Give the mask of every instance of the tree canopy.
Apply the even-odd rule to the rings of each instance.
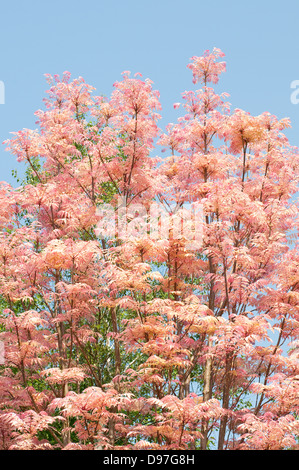
[[[299,277],[297,184],[298,180],[298,149],[290,144],[284,132],[290,124],[288,119],[280,119],[266,111],[257,117],[240,109],[231,110],[227,93],[217,94],[214,87],[225,70],[224,54],[217,48],[191,60],[188,65],[198,89],[182,93],[182,102],[173,105],[182,111],[181,117],[162,131],[158,126],[161,108],[158,94],[151,81],[125,71],[109,98],[96,95],[93,87],[65,72],[62,77],[46,75],[49,86],[44,110],[37,110],[38,130],[19,130],[6,143],[8,151],[27,164],[25,180],[16,188],[1,182],[0,193],[0,339],[5,347],[0,379],[0,447],[5,450],[18,449],[114,449],[129,450],[152,449],[200,450],[213,449],[298,449],[298,321]],[[152,156],[158,146],[165,151],[165,157]],[[195,221],[194,205],[200,208],[200,220]]]

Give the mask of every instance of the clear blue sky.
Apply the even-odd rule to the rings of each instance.
[[[191,73],[186,67],[191,56],[202,54],[204,50],[218,47],[226,54],[227,72],[222,78],[217,89],[229,93],[231,106],[244,109],[255,115],[267,110],[281,118],[290,116],[293,128],[286,132],[292,144],[299,147],[299,105],[292,105],[290,83],[294,80],[299,80],[299,0],[254,0],[243,2],[236,0],[221,1],[183,0],[104,0],[52,0],[48,2],[41,0],[11,0],[0,4],[0,44],[1,50],[0,79],[5,85],[5,104],[0,104],[0,142],[8,138],[10,132],[25,128],[36,128],[34,112],[43,106],[42,102],[47,86],[44,77],[44,73],[61,74],[66,70],[70,71],[73,77],[81,76],[90,84],[96,87],[98,94],[110,95],[113,83],[121,78],[121,71],[128,70],[138,72],[154,81],[154,87],[160,91],[163,119],[160,123],[161,127],[176,120],[179,114],[173,107],[173,103],[180,100],[182,91],[194,89]],[[18,168],[22,176],[22,167],[0,144],[0,180],[16,185],[11,175],[12,168]]]

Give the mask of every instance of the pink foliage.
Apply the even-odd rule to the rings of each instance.
[[[298,208],[296,200],[298,180],[298,149],[290,145],[283,131],[290,125],[288,119],[279,119],[267,112],[255,117],[239,108],[231,112],[226,93],[219,94],[211,87],[225,70],[224,54],[216,48],[200,57],[192,57],[188,67],[192,71],[194,84],[201,83],[202,89],[182,92],[182,102],[173,105],[184,113],[163,132],[158,127],[161,108],[158,91],[154,90],[152,81],[124,71],[121,81],[116,81],[110,99],[94,95],[94,89],[81,78],[72,80],[68,71],[62,77],[45,75],[49,86],[44,109],[36,112],[38,129],[15,132],[6,147],[18,160],[27,162],[27,178],[19,188],[0,183],[0,298],[1,302],[0,339],[4,346],[5,357],[0,366],[0,448],[7,450],[55,449],[72,450],[105,449],[208,449],[213,440],[217,449],[294,449],[298,447],[298,309],[299,301]],[[190,248],[186,237],[176,233],[174,228],[180,214],[194,202],[202,206],[202,242]],[[118,222],[114,234],[100,234],[98,227],[104,217],[104,204],[109,204],[119,223],[120,205],[127,225],[139,213],[139,221],[146,222],[146,232],[123,232]],[[146,218],[141,209],[147,210],[163,208],[154,237],[150,237]],[[167,153],[165,158],[153,156],[156,141]],[[171,222],[166,231],[158,232],[167,218]]]

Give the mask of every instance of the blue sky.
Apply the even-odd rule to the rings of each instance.
[[[142,73],[143,77],[154,81],[154,87],[161,92],[162,114],[161,127],[165,129],[166,123],[176,121],[179,114],[173,107],[173,103],[180,101],[182,91],[194,89],[191,72],[186,67],[191,56],[201,54],[207,49],[218,47],[226,54],[227,72],[222,77],[217,90],[229,92],[232,108],[241,108],[255,115],[267,110],[281,118],[290,117],[293,126],[287,133],[292,145],[299,145],[299,106],[291,103],[291,82],[299,79],[299,31],[298,24],[299,0],[254,0],[243,2],[236,0],[220,1],[182,0],[116,0],[108,2],[101,0],[52,0],[48,2],[37,0],[12,0],[0,3],[0,46],[1,50],[0,79],[5,85],[5,104],[0,104],[0,142],[8,138],[10,132],[25,128],[36,128],[34,112],[41,107],[47,84],[44,78],[44,73],[61,74],[66,70],[70,71],[73,78],[80,76],[97,89],[97,93],[110,95],[113,83],[121,78],[121,73],[125,70]],[[22,167],[0,144],[0,180],[17,184],[11,175],[11,170],[16,167],[22,176]]]

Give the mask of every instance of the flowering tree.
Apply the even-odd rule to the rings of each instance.
[[[125,449],[260,449],[267,450],[297,448],[298,424],[298,290],[299,286],[298,207],[295,201],[298,179],[298,150],[290,145],[283,131],[290,123],[267,113],[255,117],[240,109],[231,111],[225,93],[219,95],[211,86],[225,70],[222,51],[215,49],[192,59],[190,65],[194,84],[200,83],[201,89],[182,93],[184,114],[163,133],[158,127],[160,105],[158,92],[153,90],[151,81],[125,71],[121,82],[116,82],[110,99],[94,95],[94,89],[81,78],[71,81],[68,72],[61,77],[47,75],[49,88],[44,110],[36,112],[39,130],[20,130],[7,142],[7,149],[21,161],[27,161],[26,178],[16,190],[4,182],[0,189],[0,252],[1,340],[4,344],[5,356],[0,379],[0,444],[2,449]],[[185,223],[181,213],[190,213],[194,203],[202,208],[200,228],[191,218],[191,239],[180,227]],[[156,139],[168,154],[165,158],[152,157]],[[149,213],[155,214],[155,224],[149,225]]]

